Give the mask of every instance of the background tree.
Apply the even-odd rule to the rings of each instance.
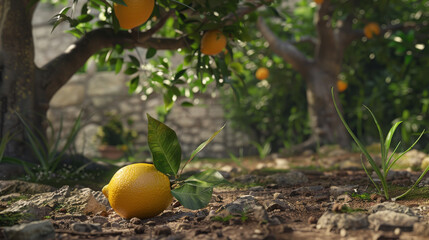
[[[14,134],[14,138],[7,146],[5,155],[28,160],[32,158],[29,147],[25,143],[25,131],[16,113],[20,114],[35,130],[45,134],[47,126],[46,115],[52,97],[85,63],[91,56],[95,56],[99,64],[113,65],[118,73],[126,63],[126,73],[133,76],[130,82],[130,91],[135,90],[140,80],[139,74],[142,58],[126,55],[126,50],[132,50],[138,47],[149,49],[146,58],[150,58],[159,50],[182,50],[187,56],[186,62],[195,65],[197,77],[191,81],[197,81],[202,89],[207,84],[201,80],[207,77],[222,84],[228,73],[223,62],[216,57],[202,55],[199,50],[201,36],[207,30],[220,29],[231,39],[241,39],[246,25],[241,20],[243,16],[263,5],[265,1],[239,0],[204,1],[196,0],[157,0],[150,20],[139,27],[134,28],[130,31],[121,29],[113,12],[113,2],[124,3],[120,0],[110,1],[97,0],[79,1],[56,1],[66,6],[70,4],[53,18],[53,28],[62,23],[69,23],[71,28],[69,32],[79,38],[66,51],[43,66],[36,66],[34,62],[34,48],[31,23],[34,11],[40,1],[34,0],[0,0],[0,137],[4,137],[8,132]],[[159,81],[166,91],[164,95],[167,102],[181,94],[176,85],[189,84],[180,78],[186,74],[186,69],[174,75],[174,79],[151,78],[146,81]],[[162,61],[158,65],[168,69],[167,63]]]
[[[252,61],[257,64],[243,69],[255,71],[258,66],[268,64],[271,70],[284,69],[282,75],[271,76],[268,80],[271,93],[278,93],[279,80],[284,82],[284,106],[289,104],[308,108],[311,131],[311,138],[297,148],[313,146],[317,143],[322,144],[339,143],[347,147],[350,142],[347,134],[334,110],[329,91],[341,79],[351,84],[342,98],[347,106],[346,113],[351,116],[360,115],[355,122],[361,134],[364,117],[361,113],[361,105],[377,102],[378,106],[383,105],[385,109],[377,108],[376,113],[383,116],[384,126],[388,127],[394,119],[402,114],[405,104],[400,105],[395,118],[390,110],[391,102],[402,102],[396,96],[404,96],[397,93],[411,90],[402,77],[414,78],[415,82],[425,85],[424,80],[418,73],[423,73],[428,66],[424,62],[427,42],[428,22],[424,16],[428,15],[428,5],[420,1],[347,1],[343,0],[319,1],[323,4],[303,0],[296,2],[296,6],[290,2],[276,2],[267,12],[259,12],[262,17],[258,20],[257,25],[275,55],[268,56],[269,52],[264,49],[267,45],[257,36],[252,41],[242,45],[251,56],[241,62]],[[286,115],[282,124],[265,114],[267,128],[284,124],[283,133],[295,125],[287,122]],[[365,36],[364,29],[369,22],[377,22],[381,27],[379,34],[373,34],[372,38]],[[373,94],[376,89],[372,88],[376,77],[381,75],[385,78],[377,78],[378,83],[378,98]],[[306,94],[307,98],[296,101],[293,96]],[[249,89],[249,81],[256,81],[251,77],[245,77],[248,81],[243,88]],[[290,69],[300,74],[296,76],[284,73]],[[421,106],[407,104],[407,108],[421,109]],[[400,52],[403,56],[392,57],[392,51]],[[276,58],[281,57],[286,63],[283,67]],[[270,102],[265,105],[278,105],[278,96],[276,102]],[[390,74],[391,85],[385,81]],[[276,130],[270,133],[277,136],[280,132]],[[291,78],[296,83],[291,90]],[[301,115],[300,120],[306,121],[306,117]],[[288,109],[288,116],[295,115]],[[393,70],[403,69],[401,74]],[[236,87],[243,85],[237,80]],[[305,83],[304,90],[298,87]],[[231,111],[230,115],[239,116]],[[421,92],[418,87],[414,92]],[[265,95],[265,100],[272,97]],[[371,101],[366,98],[371,94]],[[425,97],[423,93],[416,96]],[[410,71],[411,63],[414,69]],[[269,20],[268,24],[262,19]],[[246,92],[249,96],[254,93]],[[396,94],[390,90],[395,89]],[[398,87],[398,83],[404,87]],[[415,98],[409,94],[409,98]]]

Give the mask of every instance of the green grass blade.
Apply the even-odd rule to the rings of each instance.
[[[402,142],[399,142],[393,151],[389,158],[387,162],[387,165],[390,166],[391,160],[392,158],[396,152],[401,143]],[[386,168],[385,175],[387,175],[387,171],[390,169],[389,166],[387,170]]]
[[[367,106],[363,105],[366,109],[371,115],[378,130],[379,134],[381,150],[382,160],[382,167],[384,171],[387,167],[386,158],[387,160],[387,153],[384,141],[384,137],[380,126],[374,114],[373,113]]]
[[[406,191],[406,192],[399,196],[392,199],[393,200],[399,199],[404,197],[405,196],[410,192],[418,185],[425,175],[429,170],[429,164],[424,171],[417,180],[411,188]]]
[[[369,173],[366,168],[363,161],[363,160],[361,155],[361,163],[364,170],[370,180],[373,184],[377,190],[379,194],[383,194],[382,193],[378,186],[374,181]]]
[[[46,159],[47,156],[45,155],[43,150],[45,146],[41,145],[40,139],[27,123],[19,113],[16,113],[22,124],[24,125],[25,133],[30,143],[30,145],[34,153],[39,161],[41,165],[44,170],[48,170],[48,165]]]
[[[423,130],[421,134],[419,136],[417,140],[405,151],[400,154],[389,166],[387,171],[389,171],[392,166],[405,154],[411,150],[417,143],[424,134],[425,130]]]
[[[398,121],[400,122],[395,123],[391,128],[388,133],[386,137],[385,144],[385,150],[387,154],[390,147],[391,141],[395,132],[397,128],[402,122],[403,121]]]
[[[346,122],[344,118],[340,112],[336,103],[334,93],[333,88],[331,88],[331,92],[334,105],[335,109],[336,109],[337,113],[341,120],[343,124],[351,136],[367,159],[373,169],[376,173],[377,175],[380,179],[382,181],[385,179],[375,162],[367,151],[363,144],[362,144],[352,131]]]

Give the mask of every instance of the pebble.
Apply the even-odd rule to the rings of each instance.
[[[165,225],[157,227],[155,229],[155,235],[160,236],[168,236],[172,234],[172,232],[171,228]]]
[[[31,223],[17,225],[10,227],[5,227],[3,231],[7,239],[12,240],[33,240],[44,239],[49,240],[55,238],[55,231],[52,222],[49,220],[42,220],[44,221],[29,222]]]
[[[71,225],[71,229],[74,231],[79,232],[91,232],[93,231],[100,232],[102,231],[101,226],[100,224],[81,223],[74,223]]]
[[[130,219],[130,223],[135,225],[139,225],[143,223],[142,222],[141,219],[137,218],[138,217],[134,217]]]
[[[140,226],[136,226],[134,229],[134,232],[137,234],[144,234],[145,230],[145,227],[141,225],[138,225]]]
[[[310,216],[308,219],[308,223],[311,224],[316,224],[318,220],[318,218],[314,216]]]
[[[92,218],[93,223],[103,224],[108,222],[108,219],[106,217],[100,216],[96,216]]]

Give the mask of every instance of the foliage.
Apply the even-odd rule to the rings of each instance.
[[[333,88],[332,87],[331,91],[334,104],[336,110],[341,120],[349,133],[358,146],[377,175],[381,182],[381,187],[378,186],[373,179],[367,169],[362,158],[362,166],[371,182],[373,183],[379,194],[385,194],[386,199],[390,199],[389,194],[389,187],[387,181],[387,176],[389,171],[396,162],[406,153],[411,150],[418,141],[424,133],[424,129],[420,135],[418,139],[406,150],[397,156],[393,157],[399,146],[400,141],[396,146],[390,156],[388,156],[390,147],[392,140],[394,134],[401,122],[398,122],[392,126],[384,140],[384,136],[381,129],[379,124],[376,118],[372,112],[368,107],[364,106],[372,116],[375,124],[378,130],[380,138],[381,156],[381,170],[379,167],[371,156],[368,152],[365,147],[355,135],[346,122],[343,117],[338,108],[335,100]],[[422,180],[424,176],[429,170],[429,165],[423,172],[411,188],[410,188],[404,193],[392,199],[397,199],[401,198],[405,196]]]
[[[270,138],[263,143],[261,144],[257,142],[253,141],[251,142],[253,146],[255,146],[258,151],[259,155],[259,157],[261,160],[265,159],[268,154],[270,154],[271,150]]]
[[[59,130],[55,133],[52,123],[48,121],[51,131],[51,136],[47,137],[42,133],[30,125],[21,115],[17,113],[18,117],[25,128],[25,134],[34,156],[38,160],[37,164],[24,161],[20,159],[9,157],[4,157],[0,158],[0,162],[11,163],[21,165],[24,169],[29,179],[39,181],[46,177],[52,177],[58,169],[58,166],[67,150],[71,148],[80,129],[82,113],[81,112],[75,121],[68,135],[64,138],[62,137],[63,121],[60,122]],[[2,140],[0,147],[0,156],[3,155],[4,148],[6,144],[11,138],[7,135]],[[88,165],[84,165],[74,171],[74,175],[84,169]]]
[[[224,126],[216,132],[207,140],[198,146],[192,153],[188,161],[184,163],[180,172],[179,171],[181,163],[181,148],[176,133],[170,128],[161,122],[148,115],[148,144],[153,157],[153,161],[156,168],[161,172],[171,177],[174,177],[175,182],[172,187],[172,194],[184,207],[195,210],[207,206],[211,198],[214,186],[225,183],[227,182],[218,171],[211,169],[193,175],[184,180],[180,178],[184,168],[206,145],[212,141],[215,137],[224,127]]]
[[[101,141],[102,144],[114,146],[121,146],[119,145],[127,146],[131,144],[137,137],[137,132],[124,127],[118,115],[112,114],[108,114],[109,119],[106,124],[103,125],[98,129],[97,136]],[[132,119],[128,119],[127,122],[128,127],[132,127],[133,123]]]
[[[333,24],[338,20],[343,20],[350,16],[354,17],[354,30],[362,29],[369,22],[378,22],[384,28],[392,25],[413,22],[420,25],[415,31],[405,28],[398,30],[394,29],[371,39],[364,38],[354,41],[345,51],[342,71],[338,78],[348,84],[348,89],[340,94],[339,102],[344,106],[344,115],[350,126],[358,135],[372,141],[377,138],[378,133],[366,119],[371,117],[369,113],[361,111],[362,103],[371,107],[381,123],[382,128],[400,120],[404,121],[400,128],[403,141],[410,144],[419,136],[412,134],[428,124],[429,83],[426,79],[429,73],[427,66],[429,49],[427,39],[429,28],[424,22],[428,15],[428,5],[421,2],[404,0],[400,1],[330,1],[334,5]],[[283,141],[286,147],[299,143],[306,139],[310,133],[308,124],[307,101],[305,97],[305,84],[300,76],[292,71],[290,65],[285,63],[268,49],[265,40],[256,32],[248,32],[252,36],[250,41],[234,46],[234,62],[231,79],[234,88],[226,90],[224,105],[227,112],[226,117],[231,121],[231,126],[249,133],[254,141],[263,142],[270,136],[274,136],[272,145],[274,151],[282,146]],[[294,6],[278,0],[264,11],[258,12],[267,22],[272,30],[284,41],[292,42],[302,52],[310,57],[314,52],[314,44],[304,39],[318,38],[314,23],[314,17],[319,8],[311,1],[297,1]],[[255,80],[254,73],[259,66],[269,67],[271,75],[265,84]],[[425,135],[418,144],[418,148],[429,147],[429,135]]]

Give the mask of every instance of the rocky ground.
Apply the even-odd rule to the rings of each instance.
[[[372,188],[365,174],[360,168],[360,154],[348,153],[338,149],[332,149],[324,153],[316,155],[311,153],[289,158],[278,158],[274,156],[266,161],[243,161],[243,165],[239,166],[228,163],[217,163],[195,162],[193,168],[217,167],[232,184],[215,189],[212,200],[206,208],[196,211],[185,209],[177,202],[173,202],[169,208],[158,216],[150,219],[122,219],[110,208],[107,200],[99,190],[79,186],[55,188],[49,186],[18,181],[0,181],[0,239],[206,239],[378,239],[429,239],[429,192],[426,186],[429,182],[429,178],[425,178],[413,195],[406,199],[393,202],[387,201],[381,196],[372,193]],[[410,186],[420,173],[411,171],[416,166],[424,163],[426,156],[417,151],[406,156],[402,166],[409,164],[409,170],[395,170],[388,179],[396,186]]]

